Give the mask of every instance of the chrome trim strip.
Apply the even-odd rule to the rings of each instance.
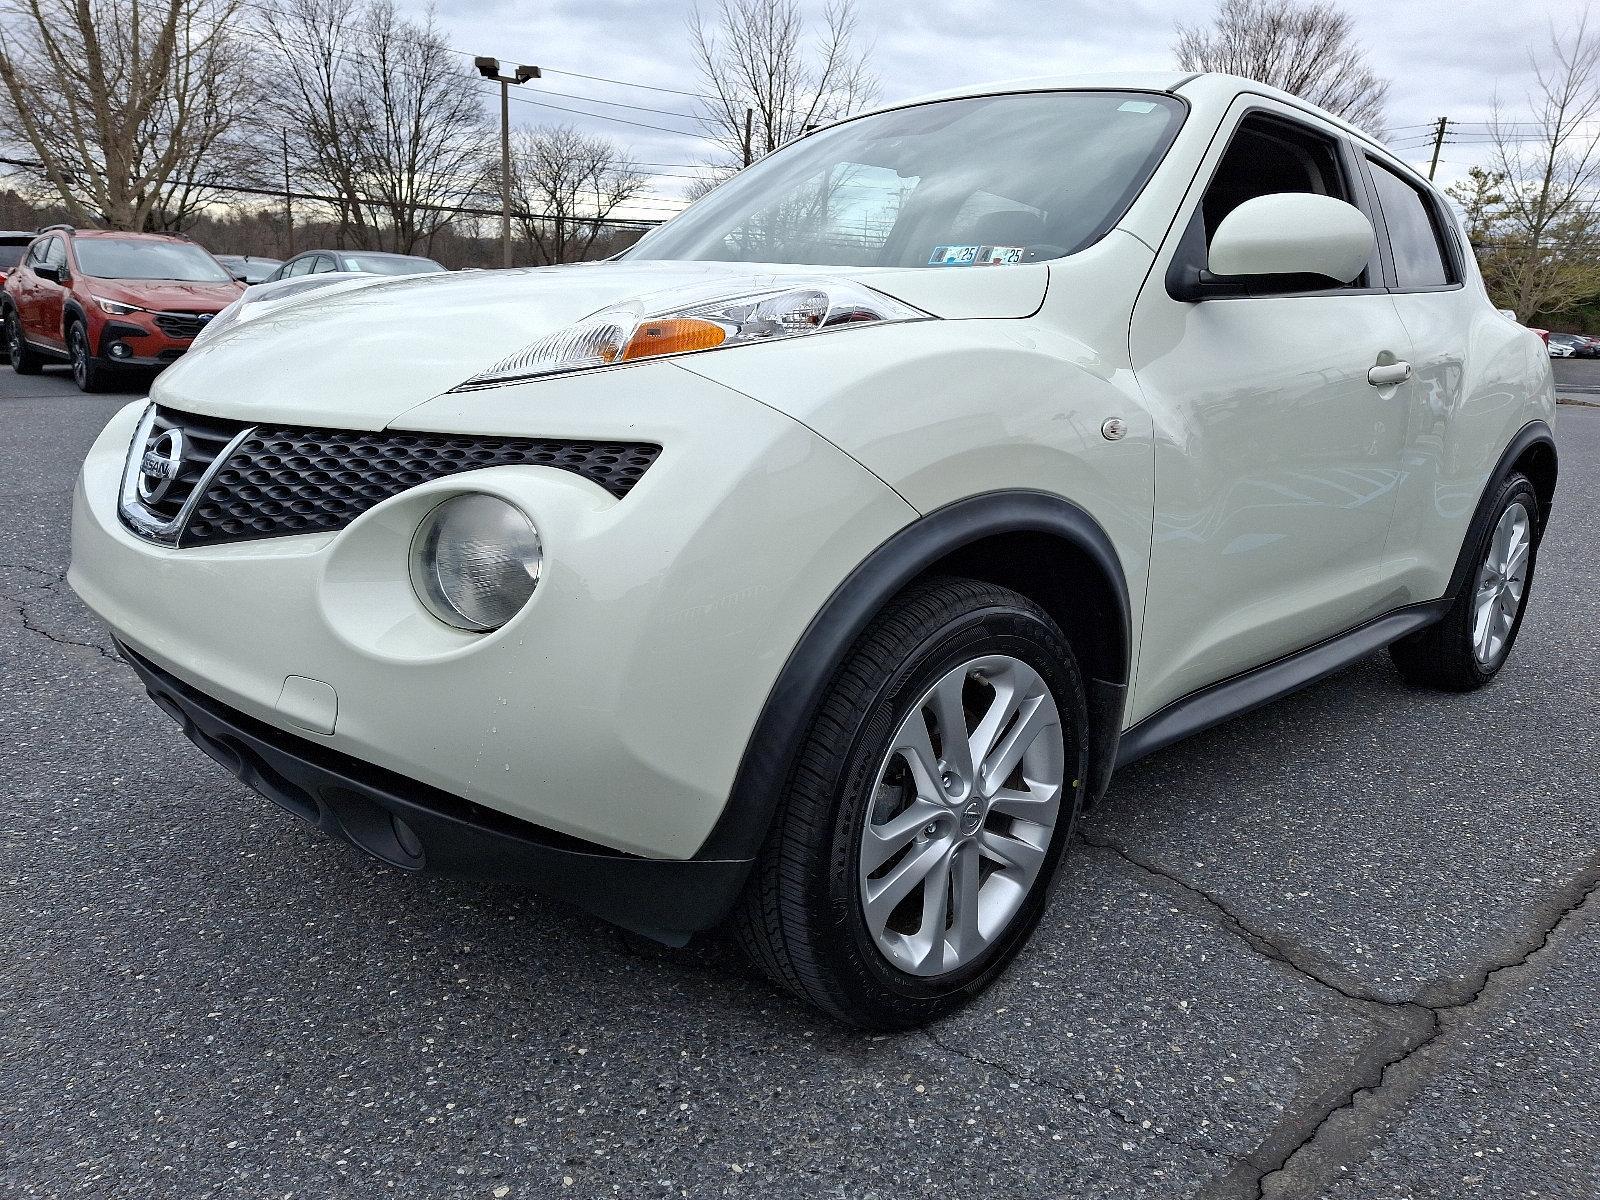
[[[223,447],[194,486],[178,513],[170,520],[161,518],[144,505],[138,494],[139,467],[157,414],[157,404],[150,402],[140,420],[130,446],[124,470],[119,500],[119,513],[134,533],[150,541],[176,548],[193,512],[212,479],[243,441],[255,432],[255,426],[244,427]]]

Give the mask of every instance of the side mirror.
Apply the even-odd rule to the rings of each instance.
[[[56,265],[40,264],[33,268],[35,275],[40,278],[59,284],[63,282],[62,277],[62,269]]]
[[[1241,204],[1224,218],[1212,237],[1206,269],[1196,272],[1183,298],[1199,300],[1214,296],[1260,295],[1344,285],[1356,279],[1369,264],[1376,246],[1376,235],[1370,220],[1354,206],[1330,197],[1306,193],[1280,193],[1256,197]]]

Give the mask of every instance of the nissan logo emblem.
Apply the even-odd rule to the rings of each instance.
[[[175,428],[166,430],[150,442],[141,459],[137,484],[138,496],[147,504],[157,503],[164,497],[178,477],[183,463],[184,439],[180,430]]]

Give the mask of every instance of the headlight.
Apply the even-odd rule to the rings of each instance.
[[[543,554],[538,533],[529,519],[517,507],[490,495],[473,493],[455,496],[433,509],[421,523],[412,543],[410,570],[414,590],[430,612],[447,624],[472,632],[488,632],[503,626],[526,604],[539,580]]]
[[[94,300],[98,307],[107,314],[118,316],[126,315],[146,311],[138,306],[95,296]]]
[[[573,325],[552,333],[477,374],[453,390],[465,391],[635,360],[731,347],[883,322],[933,319],[923,312],[864,287],[845,281],[792,281],[763,289],[731,294],[701,287],[606,308]]]

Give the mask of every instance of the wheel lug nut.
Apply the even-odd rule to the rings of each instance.
[[[936,835],[938,830],[937,823],[931,823],[925,828],[924,832],[926,836],[931,837]]]

